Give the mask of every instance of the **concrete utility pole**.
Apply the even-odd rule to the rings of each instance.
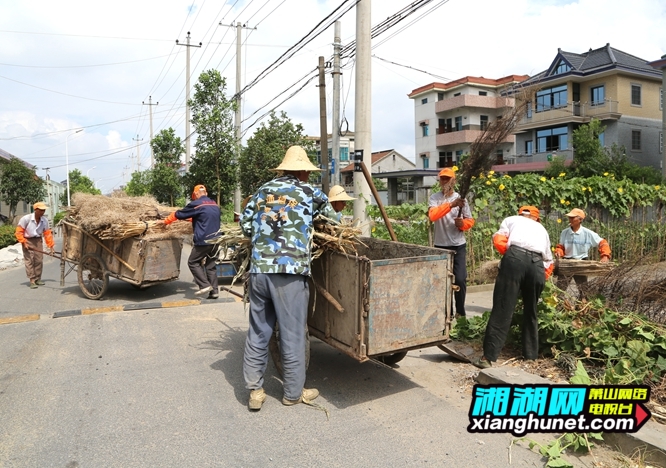
[[[363,150],[363,161],[370,172],[372,171],[371,118],[371,0],[359,0],[356,7],[356,65],[355,88],[355,150]],[[354,171],[354,193],[357,198],[354,202],[354,218],[359,220],[362,236],[370,236],[371,230],[366,208],[371,200],[370,188],[362,172]]]
[[[332,125],[332,156],[334,167],[334,171],[332,185],[340,184],[340,131],[340,78],[341,74],[340,69],[341,28],[341,23],[336,20],[334,28],[334,49],[333,72],[333,88]]]
[[[152,169],[154,166],[154,156],[152,146],[152,141],[154,137],[153,130],[153,119],[152,106],[159,105],[159,101],[153,104],[152,102],[152,98],[153,97],[149,96],[149,103],[147,104],[146,103],[142,101],[143,106],[144,105],[149,105],[150,117],[150,142],[151,160],[151,164],[150,168]]]
[[[329,190],[329,172],[330,174],[328,152],[327,129],[326,100],[325,79],[325,64],[324,57],[320,56],[318,61],[319,79],[320,123],[320,157],[323,168],[322,173],[322,188],[325,194],[328,194]]]
[[[187,172],[189,170],[191,150],[190,136],[190,107],[189,103],[190,99],[190,47],[201,47],[202,43],[201,42],[197,45],[190,44],[190,33],[188,30],[186,40],[186,44],[179,44],[178,39],[175,44],[187,47],[186,64],[186,129],[185,134],[186,146],[186,160],[185,164]]]
[[[140,167],[140,159],[139,142],[143,140],[144,139],[139,139],[139,135],[137,133],[137,137],[132,139],[137,142],[136,143],[137,161],[137,172],[140,172],[141,168]]]
[[[219,26],[236,27],[236,89],[235,100],[236,102],[235,117],[236,157],[237,169],[240,169],[239,164],[241,144],[241,120],[242,116],[241,109],[241,97],[240,93],[241,89],[241,60],[242,44],[241,35],[242,29],[255,29],[242,24],[238,21],[235,25],[231,24],[227,25],[221,23],[220,21]],[[241,212],[241,203],[240,180],[235,187],[233,200],[234,202],[234,212]]]

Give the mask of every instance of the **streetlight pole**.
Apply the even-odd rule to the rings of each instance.
[[[86,173],[86,177],[88,177],[88,175],[91,169],[92,170],[96,168],[96,166],[91,167],[93,168],[88,169]]]
[[[83,131],[83,129],[79,129],[67,135],[66,140],[66,156],[67,186],[67,197],[68,207],[71,206],[70,193],[70,184],[69,173],[68,152],[68,138],[73,135],[82,131]]]

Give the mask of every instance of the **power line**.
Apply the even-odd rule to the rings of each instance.
[[[447,81],[451,81],[451,79],[440,75],[437,75],[427,71],[418,69],[411,66],[398,63],[379,57],[377,55],[373,55],[371,56],[377,59],[394,65],[406,68],[416,71]]]

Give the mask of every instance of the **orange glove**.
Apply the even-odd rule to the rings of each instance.
[[[499,234],[495,234],[493,237],[493,244],[495,248],[500,254],[504,255],[507,251],[508,237],[504,235]]]
[[[561,244],[557,244],[555,250],[555,256],[559,258],[564,257],[565,252],[564,251],[564,246]]]
[[[171,212],[168,217],[164,220],[164,224],[167,225],[168,225],[176,221],[177,221],[177,219],[175,215],[175,212]]]
[[[26,244],[26,240],[24,236],[25,229],[21,226],[17,226],[15,232],[15,236],[18,242],[22,244]]]
[[[428,212],[428,215],[431,222],[434,222],[441,218],[447,214],[451,211],[451,206],[448,202],[443,204],[435,207],[431,207]]]
[[[462,231],[466,231],[472,228],[475,224],[475,220],[472,218],[464,218],[462,221],[462,226],[458,228]]]
[[[601,258],[606,257],[610,260],[611,255],[611,251],[610,247],[608,243],[605,239],[602,239],[598,247]]]
[[[53,249],[55,244],[53,237],[52,232],[50,229],[46,229],[43,234],[46,244],[49,249]]]
[[[554,268],[555,264],[553,262],[549,267],[545,269],[545,279],[548,280],[551,276],[554,270]]]

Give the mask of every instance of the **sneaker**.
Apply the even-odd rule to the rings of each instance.
[[[250,394],[248,406],[250,410],[254,410],[257,411],[261,409],[262,405],[266,398],[266,395],[262,387],[261,389],[252,390]]]
[[[290,400],[285,398],[284,397],[282,401],[283,405],[290,406],[305,402],[307,403],[315,399],[319,396],[319,391],[316,389],[305,389],[305,387],[302,391],[301,397],[296,400]]]
[[[199,290],[194,293],[195,295],[200,296],[210,292],[213,289],[210,285]]]
[[[39,280],[35,281],[35,284],[41,286],[45,285],[45,281],[44,283],[42,280]]]
[[[29,284],[30,289],[37,289],[38,287],[39,286],[35,283],[30,283],[30,286]]]
[[[486,369],[492,367],[492,363],[484,357],[481,357],[471,362],[475,367],[482,369]]]
[[[218,299],[219,295],[220,294],[215,293],[212,291],[211,291],[208,296],[207,299]]]

